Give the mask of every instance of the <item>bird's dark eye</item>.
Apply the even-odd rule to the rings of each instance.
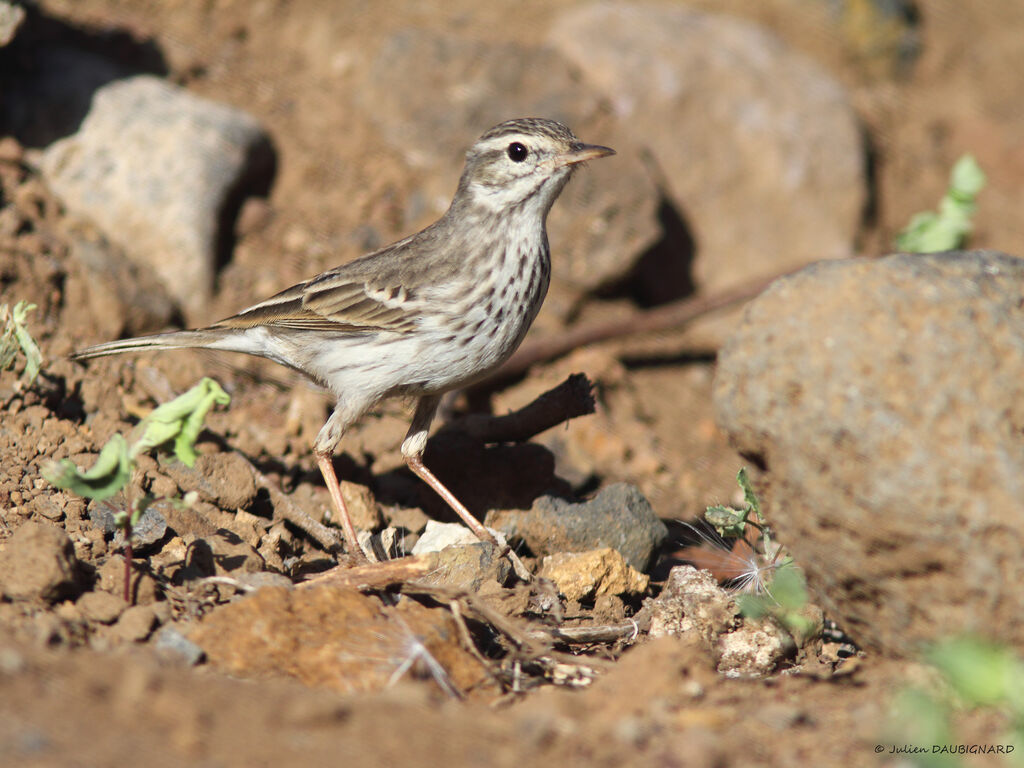
[[[528,154],[527,148],[522,143],[514,142],[508,145],[507,151],[508,157],[514,162],[521,162],[525,160]]]

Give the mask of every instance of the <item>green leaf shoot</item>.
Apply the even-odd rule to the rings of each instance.
[[[25,368],[22,376],[30,387],[34,384],[41,367],[42,355],[36,342],[26,327],[28,314],[36,309],[38,305],[20,300],[11,311],[7,304],[0,305],[0,323],[3,327],[0,331],[0,370],[5,370],[11,367],[19,352],[25,357]]]
[[[719,505],[707,507],[704,516],[706,521],[716,529],[721,536],[728,538],[743,538],[748,524],[760,527],[757,522],[750,519],[751,512],[760,520],[760,504],[750,482],[745,468],[741,468],[737,475],[737,481],[744,494],[745,509],[740,509]]]
[[[961,247],[972,230],[972,218],[976,208],[975,199],[986,183],[986,176],[971,154],[964,154],[955,164],[950,175],[950,185],[940,202],[936,212],[930,211],[915,214],[907,226],[896,238],[895,246],[903,251],[917,253],[930,253],[955,249]]]
[[[1024,688],[1024,665],[1010,649],[970,636],[947,639],[934,645],[925,654],[927,660],[939,670],[956,693],[967,706],[993,706],[1015,701],[1018,713],[1024,717],[1024,700],[1021,693]]]
[[[744,500],[748,507],[748,513],[753,512],[756,516],[760,517],[760,505],[759,500],[751,485],[745,466],[739,470],[737,477],[737,482],[744,493]]]
[[[136,430],[140,437],[130,446],[124,436],[116,433],[104,447],[90,470],[82,471],[67,459],[54,463],[43,470],[43,477],[56,486],[90,499],[103,500],[111,497],[127,485],[135,468],[135,458],[143,452],[173,440],[174,452],[178,459],[189,466],[193,466],[197,457],[194,446],[207,413],[216,404],[226,405],[231,398],[214,379],[204,378],[194,387],[177,398],[157,408],[139,424]],[[119,528],[138,520],[148,503],[143,499],[132,505],[132,515],[125,514],[118,522]]]
[[[84,497],[96,500],[102,500],[112,497],[126,485],[130,479],[134,464],[129,454],[128,444],[122,435],[116,433],[105,445],[91,468],[82,472],[69,458],[51,464],[42,471],[44,478],[59,488],[70,491]]]
[[[923,658],[938,674],[927,683],[903,689],[894,701],[889,738],[894,744],[956,744],[958,735],[953,725],[961,712],[973,710],[995,711],[1006,723],[1007,730],[998,740],[1021,748],[1024,735],[1024,662],[1017,655],[1014,648],[972,635],[960,635],[941,639],[923,650]],[[912,756],[911,763],[922,768],[953,768],[964,764],[957,755],[931,749]],[[1012,759],[1006,764],[1020,764]]]
[[[207,413],[215,404],[226,405],[230,402],[230,397],[214,379],[204,378],[195,386],[175,399],[156,408],[139,425],[140,439],[132,446],[132,456],[173,440],[175,456],[187,466],[193,466],[197,457],[194,447]]]
[[[748,510],[742,511],[720,505],[716,505],[705,509],[704,519],[715,528],[721,536],[731,538],[738,538],[743,536],[746,529]]]

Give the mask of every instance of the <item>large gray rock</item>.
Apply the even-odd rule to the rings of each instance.
[[[639,489],[625,482],[605,487],[595,498],[583,503],[575,503],[552,496],[543,496],[537,499],[530,510],[510,510],[492,511],[487,514],[485,524],[503,533],[511,541],[522,540],[537,557],[563,552],[582,552],[609,547],[617,550],[629,565],[638,571],[644,572],[667,535],[667,530]]]
[[[77,133],[50,144],[41,157],[40,168],[45,179],[73,215],[90,219],[133,260],[153,271],[186,312],[202,319],[211,292],[224,218],[242,186],[259,177],[267,177],[273,158],[266,135],[256,120],[240,110],[203,99],[153,76],[138,76],[105,84],[93,93],[92,104]]]
[[[620,156],[596,163],[576,175],[551,214],[549,229],[553,252],[552,273],[564,285],[582,292],[615,281],[629,273],[639,256],[662,235],[657,217],[658,193],[637,156],[635,146],[607,115],[607,103],[578,79],[566,61],[550,48],[468,39],[421,30],[405,30],[389,37],[363,72],[358,90],[367,113],[411,165],[425,170],[425,190],[434,213],[445,211],[456,187],[465,152],[481,132],[506,119],[529,116],[555,118],[567,124],[584,141],[612,146]]]
[[[766,469],[761,484],[767,495],[767,516],[844,628],[864,645],[896,653],[910,652],[918,642],[972,629],[1018,645],[1024,642],[1024,467],[1024,261],[997,252],[977,251],[818,263],[776,283],[747,308],[742,325],[720,353],[714,396],[717,420],[741,451]]]
[[[549,42],[579,67],[585,79],[608,95],[618,116],[652,150],[674,202],[693,229],[697,248],[695,282],[704,289],[720,289],[748,276],[771,273],[816,259],[849,256],[865,202],[864,156],[857,123],[845,90],[810,60],[787,48],[767,30],[731,17],[710,15],[676,6],[603,2],[574,7],[555,20]]]

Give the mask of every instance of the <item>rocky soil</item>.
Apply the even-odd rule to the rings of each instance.
[[[42,374],[29,386],[20,360],[0,378],[0,754],[9,765],[446,765],[910,765],[892,746],[931,748],[938,738],[891,714],[908,686],[936,683],[920,649],[966,629],[1021,650],[1024,433],[1024,225],[1024,113],[1019,104],[1024,12],[1011,2],[805,2],[317,3],[56,1],[0,5],[0,303],[35,302],[28,326],[43,351]],[[294,374],[265,361],[189,351],[71,363],[67,353],[97,341],[214,321],[295,282],[426,226],[448,205],[467,145],[496,121],[527,114],[563,119],[581,138],[619,151],[577,175],[550,216],[554,276],[548,300],[523,348],[531,363],[449,399],[425,460],[473,511],[508,538],[531,577],[525,581],[496,547],[475,541],[400,460],[409,404],[389,402],[348,434],[334,463],[374,564],[359,566],[329,545],[338,532],[310,446],[332,403]],[[222,382],[233,402],[209,415],[191,469],[161,451],[143,457],[127,491],[103,503],[54,489],[40,473],[54,459],[89,466],[102,446],[207,374]],[[755,537],[724,549],[692,526],[710,504],[743,504],[734,476],[748,468],[773,535],[807,578],[811,597],[790,611],[742,612],[736,557],[773,565]],[[956,157],[971,151],[988,176],[967,250],[937,255],[889,255],[893,237],[914,212],[936,206]],[[512,441],[488,441],[480,430],[582,371],[593,386],[596,411]],[[688,323],[542,355],[542,344],[596,324],[624,329],[771,277],[770,287]],[[958,710],[945,744],[1008,745],[1007,713]],[[130,579],[114,513],[145,493],[158,498],[136,533]],[[966,765],[1007,765],[998,754],[969,754]]]

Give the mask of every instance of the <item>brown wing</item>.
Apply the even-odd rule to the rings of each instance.
[[[401,286],[380,286],[348,276],[342,268],[289,288],[268,299],[214,325],[221,328],[247,328],[261,326],[295,329],[338,332],[409,331],[415,327],[415,314],[409,306],[412,296],[406,288]]]
[[[408,332],[418,327],[421,307],[420,287],[447,282],[460,269],[459,249],[439,248],[451,240],[450,228],[443,218],[426,229],[375,252],[289,288],[268,299],[216,324],[214,328],[249,328],[259,326],[347,333],[363,333],[379,331]]]

